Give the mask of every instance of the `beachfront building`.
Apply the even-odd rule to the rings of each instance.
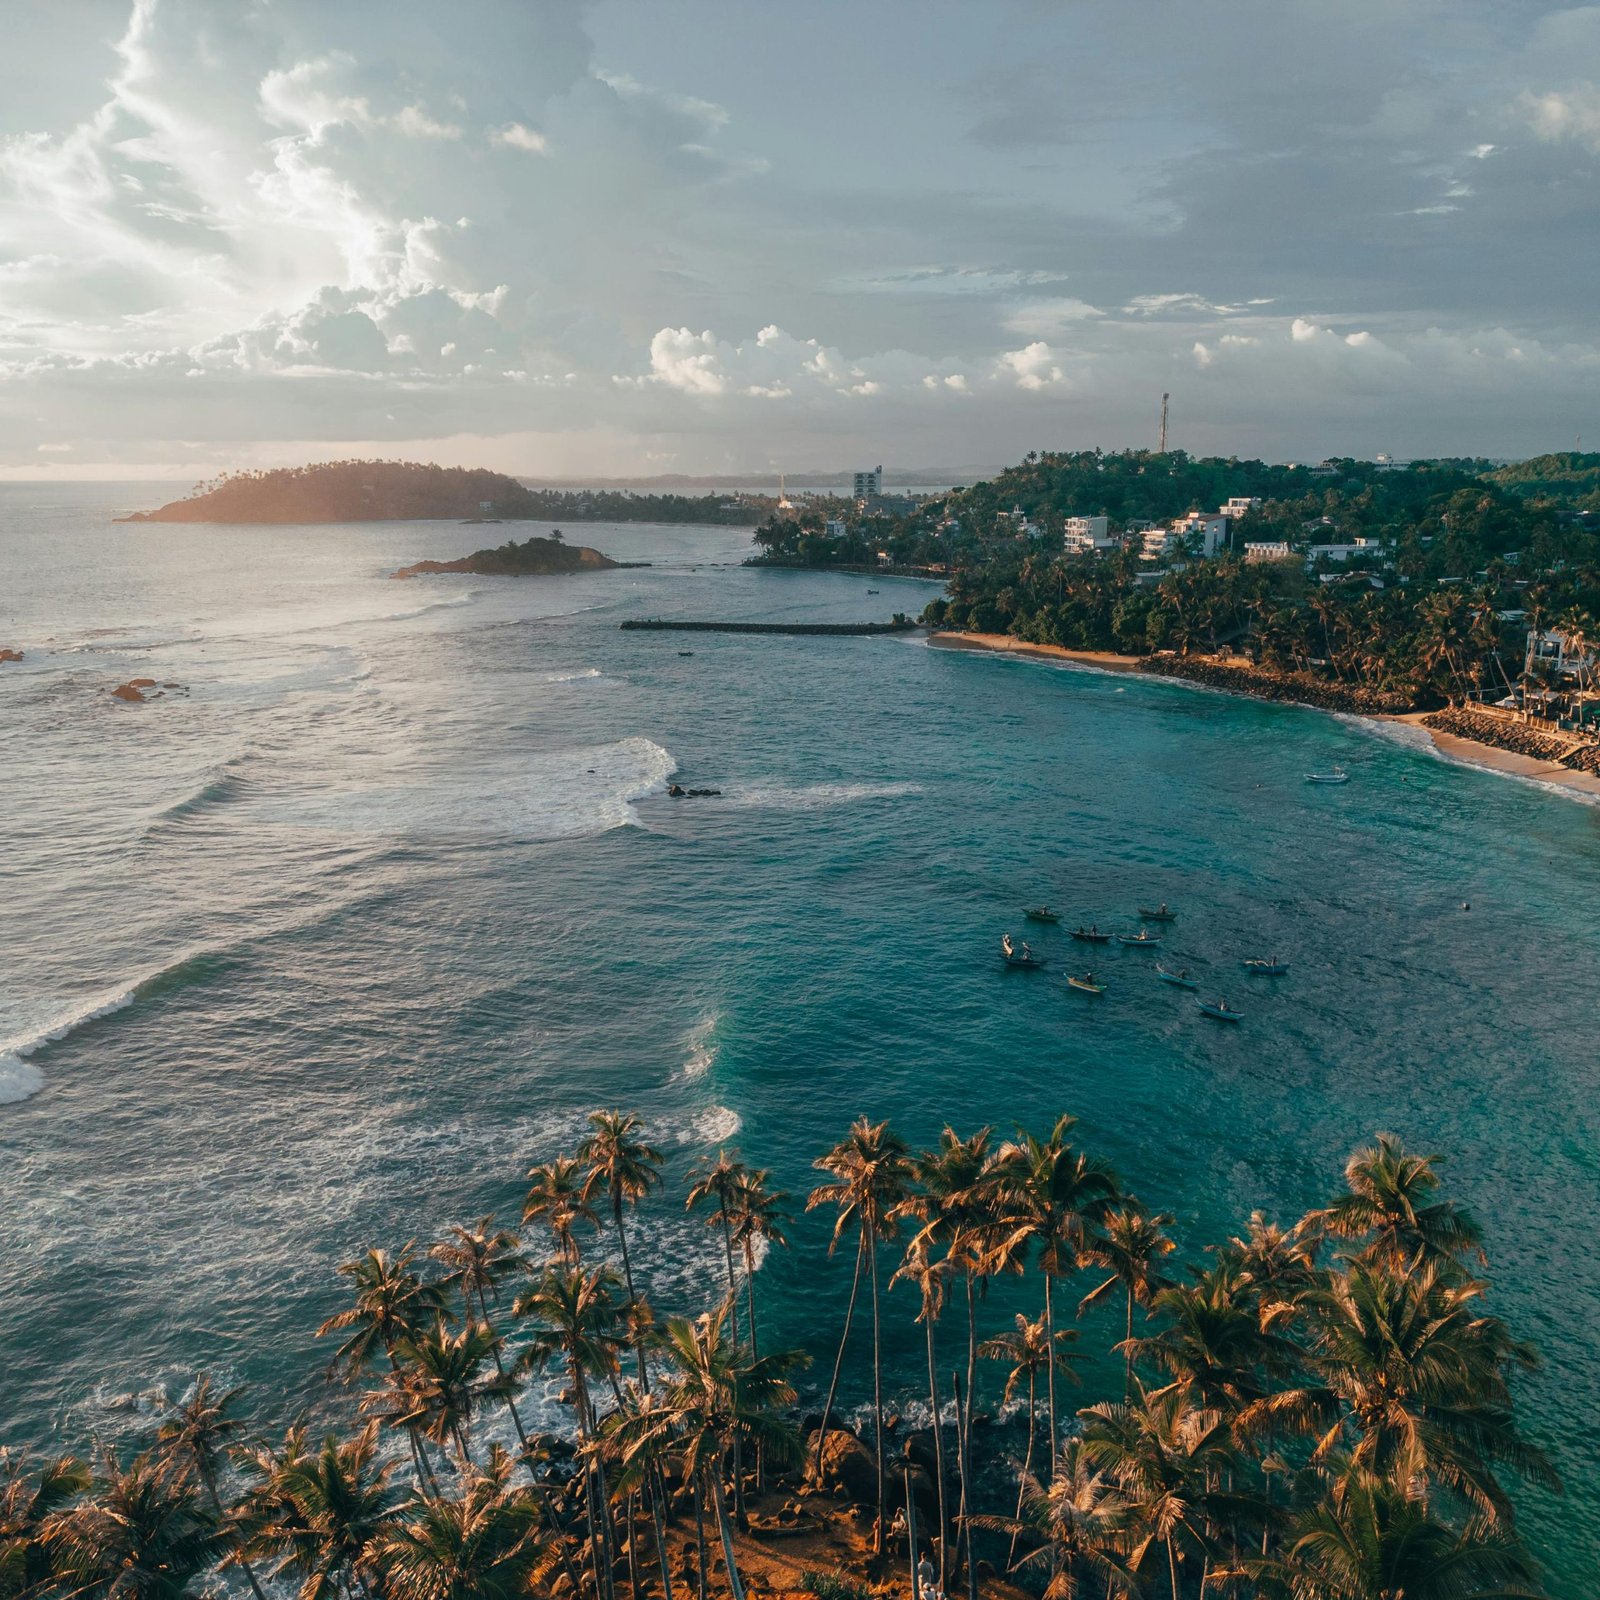
[[[1558,679],[1581,683],[1591,681],[1597,665],[1597,653],[1588,643],[1558,629],[1529,630],[1524,672],[1533,673],[1537,664]]]
[[[1285,560],[1292,556],[1292,549],[1288,541],[1255,541],[1244,543],[1244,559],[1247,564],[1257,564]]]
[[[1075,516],[1067,518],[1064,525],[1063,546],[1068,554],[1094,554],[1117,548],[1122,541],[1110,533],[1108,516]]]

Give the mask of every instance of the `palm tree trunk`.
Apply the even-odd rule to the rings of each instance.
[[[613,1201],[613,1217],[618,1234],[624,1272],[625,1283],[630,1311],[637,1307],[637,1297],[631,1271],[631,1260],[627,1241],[621,1196],[617,1195]],[[640,1386],[644,1394],[649,1392],[648,1377],[643,1342],[639,1341],[635,1346]]]
[[[631,1600],[641,1600],[641,1588],[637,1554],[637,1506],[635,1493],[631,1492],[626,1496],[625,1511],[627,1538],[627,1559]]]
[[[973,1545],[972,1508],[970,1500],[970,1466],[969,1441],[966,1429],[962,1429],[958,1436],[961,1488],[960,1517],[964,1541],[968,1596],[968,1600],[978,1600],[975,1550]],[[962,1399],[960,1378],[958,1373],[955,1378],[957,1404],[960,1409]],[[967,1397],[969,1416],[970,1412],[970,1391]]]
[[[1133,1357],[1131,1347],[1133,1320],[1134,1295],[1131,1284],[1128,1289],[1127,1302],[1125,1357],[1125,1401],[1131,1398]]]
[[[868,1267],[872,1300],[875,1443],[877,1481],[877,1524],[874,1541],[875,1553],[881,1555],[884,1547],[886,1508],[886,1488],[883,1440],[883,1412],[882,1397],[879,1286],[876,1268],[875,1231],[867,1229]]]
[[[215,1477],[209,1466],[202,1461],[197,1463],[202,1480],[219,1526],[224,1521],[224,1512],[216,1486]],[[267,1600],[253,1572],[251,1565],[241,1558],[237,1563],[246,1576],[247,1581],[256,1600]]]
[[[649,1503],[656,1536],[658,1560],[661,1572],[663,1591],[663,1600],[673,1600],[669,1555],[665,1524],[655,1481],[653,1476],[649,1486]]]
[[[1027,1442],[1022,1472],[1019,1478],[1019,1488],[1015,1520],[1020,1524],[1026,1493],[1026,1487],[1031,1471],[1035,1443],[1036,1425],[1036,1372],[1030,1367],[1029,1374],[1028,1418]],[[1018,1532],[1014,1530],[1007,1556],[1007,1573],[1014,1567]]]
[[[730,1314],[730,1326],[733,1340],[736,1345],[739,1337],[736,1276],[733,1257],[731,1223],[726,1200],[720,1200],[721,1221],[724,1238],[726,1268],[729,1292]]]
[[[1057,1414],[1053,1304],[1053,1274],[1046,1269],[1044,1273],[1045,1303],[1045,1326],[1047,1357],[1048,1416],[1049,1428],[1046,1484],[1053,1482],[1057,1449]]]
[[[1180,1600],[1175,1552],[1173,1541],[1169,1538],[1165,1540],[1169,1566],[1169,1576],[1171,1588],[1171,1600]]]
[[[733,1542],[733,1531],[721,1484],[720,1473],[714,1469],[709,1473],[714,1506],[726,1564],[728,1582],[732,1600],[745,1600],[744,1588],[739,1574]]]
[[[819,1434],[814,1471],[820,1483],[826,1438],[856,1304],[865,1251],[864,1236],[859,1242],[850,1296],[848,1301],[845,1324],[829,1387]]]
[[[921,1600],[921,1590],[918,1575],[918,1544],[916,1512],[911,1473],[911,1464],[907,1462],[904,1475],[907,1530],[907,1552],[911,1581],[911,1600]]]
[[[930,1313],[925,1322],[931,1416],[935,1455],[939,1537],[939,1586],[942,1592],[946,1581],[946,1567],[948,1543],[946,1481],[939,1396],[936,1372],[933,1320]]]
[[[704,1509],[700,1474],[697,1470],[693,1475],[693,1493],[697,1548],[698,1600],[707,1600],[707,1553],[704,1523]]]

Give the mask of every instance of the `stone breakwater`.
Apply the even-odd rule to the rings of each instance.
[[[1553,733],[1509,720],[1464,708],[1453,708],[1433,713],[1421,719],[1423,727],[1576,771],[1600,775],[1600,744],[1576,743],[1573,736]]]
[[[743,634],[821,636],[854,636],[902,633],[914,630],[920,625],[907,619],[881,623],[780,624],[774,623],[629,619],[620,624],[621,630],[736,633]]]
[[[1409,696],[1364,686],[1333,683],[1303,675],[1274,673],[1255,668],[1219,662],[1212,659],[1163,655],[1146,658],[1138,664],[1141,671],[1269,700],[1302,704],[1328,711],[1361,714],[1398,714],[1414,709]]]

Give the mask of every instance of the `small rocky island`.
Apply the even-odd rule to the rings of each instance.
[[[532,537],[520,543],[509,541],[498,547],[479,550],[468,556],[449,561],[425,560],[398,570],[392,575],[397,578],[410,578],[424,575],[461,573],[479,575],[556,575],[615,568],[630,564],[617,562],[592,547],[567,545],[557,531],[553,537]]]
[[[318,463],[301,467],[233,473],[197,486],[190,495],[151,511],[135,513],[117,521],[280,525],[440,519],[483,521],[532,519],[540,512],[534,495],[513,477],[484,469],[446,468],[431,464],[358,460]]]

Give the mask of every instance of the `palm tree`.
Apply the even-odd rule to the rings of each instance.
[[[1027,1391],[1027,1425],[1026,1448],[1019,1479],[1019,1491],[1016,1515],[1020,1522],[1026,1488],[1032,1477],[1037,1415],[1037,1380],[1040,1372],[1054,1369],[1066,1372],[1076,1381],[1076,1377],[1059,1346],[1077,1339],[1077,1330],[1067,1330],[1054,1334],[1048,1333],[1043,1316],[1033,1322],[1018,1312],[1013,1331],[984,1342],[979,1352],[982,1357],[1010,1363],[1003,1396],[1003,1403],[1009,1403],[1025,1382]],[[1013,1535],[1007,1561],[1008,1569],[1015,1561],[1016,1534]]]
[[[943,1310],[946,1279],[955,1268],[949,1256],[936,1261],[919,1241],[920,1236],[909,1244],[902,1264],[891,1279],[891,1286],[902,1279],[914,1284],[920,1292],[920,1307],[916,1319],[924,1325],[928,1374],[930,1419],[934,1445],[939,1537],[939,1588],[945,1587],[948,1551],[948,1508],[943,1433],[936,1358],[934,1328]]]
[[[441,1324],[429,1332],[399,1341],[395,1348],[397,1367],[384,1386],[368,1395],[361,1407],[395,1426],[411,1429],[445,1449],[454,1448],[463,1471],[473,1467],[468,1432],[474,1415],[485,1401],[505,1401],[514,1383],[497,1359],[492,1373],[485,1370],[496,1353],[497,1337],[482,1323],[471,1320],[455,1333]]]
[[[327,1438],[315,1453],[308,1450],[303,1428],[291,1429],[280,1452],[260,1448],[251,1452],[246,1465],[256,1481],[241,1508],[244,1553],[276,1559],[271,1576],[293,1575],[299,1579],[298,1600],[347,1600],[356,1589],[368,1600],[378,1576],[377,1557],[398,1497],[390,1482],[393,1467],[377,1458],[377,1423],[370,1423],[350,1439]]]
[[[1461,1532],[1434,1519],[1426,1506],[1390,1484],[1366,1474],[1346,1473],[1331,1492],[1303,1512],[1288,1530],[1282,1555],[1247,1560],[1221,1576],[1248,1579],[1258,1594],[1276,1600],[1475,1600],[1540,1600],[1544,1593],[1530,1561],[1512,1536],[1501,1529],[1474,1524]]]
[[[816,1187],[807,1198],[806,1210],[829,1203],[839,1210],[829,1251],[853,1223],[858,1233],[858,1264],[864,1258],[872,1299],[875,1446],[877,1481],[877,1524],[873,1548],[882,1552],[885,1527],[886,1499],[882,1393],[881,1326],[876,1249],[879,1239],[892,1237],[896,1227],[896,1210],[907,1194],[913,1171],[906,1144],[889,1130],[887,1122],[872,1124],[864,1117],[855,1122],[846,1138],[813,1164],[833,1176],[833,1181]],[[840,1367],[836,1365],[819,1437],[817,1460],[820,1475],[830,1411]],[[854,1285],[838,1356],[841,1363],[856,1297]]]
[[[733,1216],[740,1187],[749,1175],[744,1163],[722,1147],[714,1158],[702,1158],[696,1165],[686,1199],[686,1209],[693,1210],[703,1204],[715,1202],[716,1210],[707,1223],[721,1228],[725,1252],[728,1293],[733,1298],[733,1334],[737,1337],[736,1281],[733,1252]]]
[[[54,1514],[91,1485],[89,1466],[75,1458],[65,1456],[44,1462],[36,1474],[29,1471],[25,1459],[0,1448],[0,1600],[19,1600],[44,1591],[50,1578],[51,1552],[44,1538],[44,1530]]]
[[[759,1354],[755,1292],[754,1288],[758,1250],[773,1247],[787,1248],[788,1240],[783,1228],[788,1220],[785,1204],[789,1197],[784,1191],[768,1189],[770,1174],[765,1168],[745,1172],[734,1190],[731,1214],[731,1242],[741,1252],[745,1270],[747,1323],[752,1354]]]
[[[598,1227],[598,1216],[591,1203],[592,1178],[577,1159],[558,1156],[529,1170],[530,1185],[525,1198],[522,1222],[540,1221],[550,1228],[562,1263],[575,1267],[581,1258],[573,1229],[581,1221]]]
[[[1307,1225],[1331,1237],[1348,1241],[1370,1237],[1362,1253],[1363,1259],[1399,1265],[1409,1261],[1457,1264],[1462,1256],[1481,1249],[1481,1231],[1475,1221],[1452,1202],[1434,1198],[1440,1182],[1434,1166],[1439,1158],[1412,1155],[1394,1135],[1379,1133],[1374,1145],[1357,1149],[1345,1164],[1347,1192],[1327,1207],[1308,1214]]]
[[[994,1252],[997,1263],[1018,1269],[1029,1246],[1037,1246],[1039,1265],[1044,1277],[1044,1316],[1047,1332],[1053,1337],[1055,1327],[1052,1290],[1054,1280],[1078,1268],[1088,1258],[1100,1224],[1119,1199],[1120,1185],[1113,1167],[1072,1147],[1068,1137],[1077,1119],[1062,1114],[1044,1139],[1025,1133],[1001,1148],[994,1162],[1004,1236]],[[1053,1465],[1059,1445],[1055,1383],[1052,1368],[1048,1392],[1050,1457]]]
[[[1021,1510],[1016,1518],[975,1517],[977,1525],[1012,1534],[1014,1552],[1018,1534],[1039,1541],[1036,1548],[1024,1554],[1013,1570],[1034,1566],[1048,1566],[1053,1575],[1045,1590],[1046,1600],[1076,1600],[1084,1591],[1085,1577],[1098,1587],[1103,1582],[1105,1595],[1134,1600],[1142,1589],[1124,1562],[1122,1549],[1133,1513],[1127,1499],[1108,1475],[1094,1467],[1080,1440],[1072,1437],[1064,1444],[1047,1489],[1026,1476]]]
[[[67,1595],[96,1600],[180,1600],[221,1553],[222,1543],[215,1519],[195,1478],[174,1460],[159,1460],[149,1452],[138,1455],[125,1468],[113,1456],[104,1456],[87,1494],[68,1507],[50,1514],[40,1534],[58,1582]]]
[[[1105,1215],[1087,1259],[1095,1266],[1108,1270],[1110,1275],[1080,1301],[1079,1314],[1100,1300],[1114,1287],[1120,1285],[1126,1292],[1125,1359],[1125,1395],[1131,1395],[1133,1359],[1132,1351],[1134,1303],[1148,1307],[1156,1294],[1168,1285],[1157,1264],[1176,1247],[1164,1230],[1175,1220],[1165,1213],[1149,1214],[1132,1201]]]
[[[1318,1283],[1316,1230],[1302,1231],[1303,1223],[1289,1229],[1268,1221],[1261,1211],[1251,1212],[1244,1237],[1235,1236],[1218,1251],[1218,1260],[1232,1267],[1249,1284],[1256,1299],[1262,1326],[1269,1327],[1295,1312],[1304,1296]]]
[[[731,1335],[731,1296],[714,1312],[694,1320],[673,1317],[665,1326],[662,1349],[666,1370],[659,1406],[618,1413],[611,1432],[626,1467],[637,1477],[646,1463],[672,1453],[682,1459],[684,1476],[710,1499],[719,1531],[733,1600],[744,1600],[724,1482],[741,1446],[752,1446],[778,1466],[795,1463],[800,1454],[798,1435],[779,1413],[797,1399],[789,1374],[807,1358],[795,1350],[761,1357],[749,1356]]]
[[[318,1338],[334,1333],[349,1333],[335,1353],[331,1369],[343,1368],[346,1376],[355,1378],[367,1370],[381,1351],[393,1365],[393,1348],[397,1341],[422,1330],[446,1314],[443,1294],[437,1284],[424,1282],[410,1266],[414,1256],[414,1243],[408,1243],[394,1258],[382,1249],[371,1249],[361,1258],[340,1264],[338,1272],[352,1281],[355,1291],[355,1304],[325,1320],[315,1332]]]
[[[378,1558],[384,1575],[384,1592],[394,1600],[524,1600],[549,1566],[538,1506],[530,1496],[510,1489],[511,1461],[496,1448],[482,1471],[469,1472],[458,1499],[418,1498],[405,1507],[384,1530],[379,1541]]]
[[[229,1446],[243,1425],[235,1410],[243,1388],[236,1387],[217,1393],[208,1374],[200,1374],[183,1400],[166,1415],[157,1432],[157,1453],[183,1471],[193,1471],[202,1485],[218,1528],[225,1526],[226,1516],[218,1488],[218,1468],[225,1462]],[[256,1599],[265,1600],[250,1564],[241,1558],[238,1562]]]
[[[624,1206],[639,1204],[660,1181],[660,1170],[665,1157],[643,1140],[644,1124],[636,1114],[617,1111],[596,1111],[588,1118],[593,1131],[578,1145],[578,1159],[588,1164],[590,1188],[603,1191],[609,1200],[612,1220],[617,1231],[629,1304],[637,1303],[624,1219]],[[641,1386],[649,1387],[642,1343],[636,1350]]]

